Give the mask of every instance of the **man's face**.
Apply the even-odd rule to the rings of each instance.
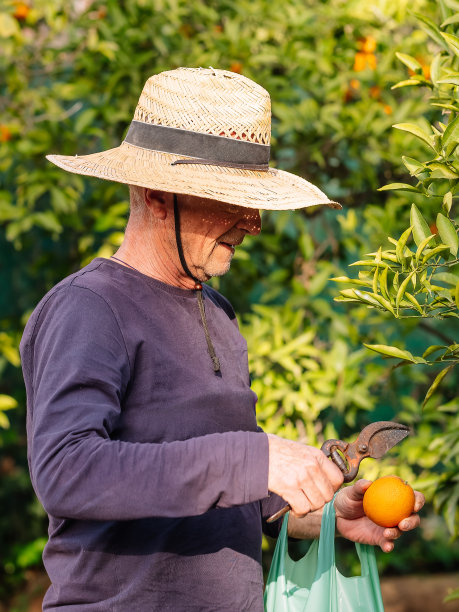
[[[184,254],[187,264],[194,276],[203,282],[213,276],[220,276],[228,272],[235,250],[242,242],[246,234],[257,235],[261,229],[261,218],[258,210],[247,208],[187,195],[178,195],[178,202],[180,214],[181,235]]]

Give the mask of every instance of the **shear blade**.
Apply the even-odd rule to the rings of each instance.
[[[397,423],[388,421],[380,421],[369,425],[362,431],[359,437],[359,443],[367,444],[368,448],[368,455],[373,458],[378,459],[382,457],[385,453],[410,434],[410,430],[408,426]]]

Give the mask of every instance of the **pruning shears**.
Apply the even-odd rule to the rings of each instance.
[[[322,452],[336,464],[344,475],[344,482],[350,482],[355,479],[358,473],[360,462],[367,457],[378,459],[399,442],[409,435],[410,429],[405,425],[389,421],[379,421],[370,424],[363,429],[355,441],[351,443],[347,443],[340,440],[332,439],[325,441],[321,448]],[[275,521],[291,509],[289,504],[267,519],[268,523]]]

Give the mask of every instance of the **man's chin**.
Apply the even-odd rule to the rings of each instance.
[[[202,275],[206,277],[201,280],[206,281],[213,277],[219,277],[225,275],[230,270],[231,264],[231,259],[227,264],[216,266],[218,265],[208,266],[200,271]]]

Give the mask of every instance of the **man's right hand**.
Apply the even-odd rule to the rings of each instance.
[[[267,433],[269,442],[269,461],[268,490],[282,497],[291,507],[294,514],[300,517],[321,508],[332,499],[334,494],[343,483],[343,475],[339,468],[319,449],[296,442],[284,439]]]

